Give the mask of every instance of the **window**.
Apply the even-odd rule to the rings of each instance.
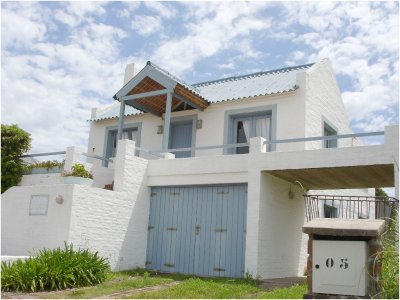
[[[326,123],[328,122],[324,122],[323,132],[324,136],[333,136],[337,135],[337,130],[333,129],[334,128]],[[331,140],[324,140],[324,148],[337,148],[337,139],[333,139]]]
[[[112,130],[114,131],[110,131],[109,136],[110,134],[110,138],[109,142],[111,142],[110,152],[108,153],[111,155],[106,158],[112,157],[115,157],[116,153],[117,139],[117,130]],[[137,128],[131,128],[129,129],[124,129],[122,135],[122,139],[127,139],[131,140],[136,141],[137,132]]]
[[[104,148],[103,157],[108,158],[116,156],[117,136],[118,131],[117,126],[112,126],[105,129],[105,144]],[[124,129],[122,135],[123,139],[127,139],[135,141],[137,146],[140,146],[141,123],[131,123]],[[103,162],[103,166],[108,166],[108,162]],[[140,152],[137,150],[136,155]]]
[[[324,205],[324,217],[327,218],[338,218],[338,209],[337,207],[325,204]]]
[[[269,115],[260,115],[256,116],[234,117],[234,134],[233,143],[237,144],[242,143],[248,143],[251,137],[262,137],[268,140],[270,139],[270,119],[271,119]],[[245,146],[243,147],[238,147],[234,153],[239,154],[244,154],[249,152],[249,146]]]

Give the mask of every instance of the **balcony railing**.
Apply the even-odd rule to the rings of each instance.
[[[331,218],[354,219],[384,219],[389,220],[394,218],[398,212],[399,204],[399,200],[395,198],[391,197],[355,196],[343,196],[321,195],[304,195],[305,200],[306,220],[310,221],[315,218]]]

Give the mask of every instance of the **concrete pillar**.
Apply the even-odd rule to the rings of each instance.
[[[261,196],[260,191],[261,177],[261,173],[259,170],[249,169],[248,176],[248,187],[247,210],[246,242],[245,259],[245,273],[250,273],[255,279],[259,273],[258,267],[259,253],[259,233],[260,211],[260,200]]]
[[[250,139],[249,153],[248,184],[247,214],[246,242],[245,261],[245,272],[249,273],[254,277],[260,274],[258,268],[259,260],[259,233],[261,197],[261,172],[257,165],[257,159],[259,154],[266,151],[265,139],[260,137],[255,137]]]
[[[167,93],[166,106],[164,117],[164,128],[163,135],[162,150],[166,152],[168,150],[169,136],[170,125],[171,111],[172,99],[172,95],[171,93]]]
[[[249,152],[252,156],[252,154],[257,154],[266,152],[266,145],[265,143],[266,139],[262,137],[252,137],[254,138],[250,138]]]
[[[125,111],[125,102],[124,100],[120,100],[120,110],[118,126],[117,139],[117,145],[120,139],[121,141],[122,137],[124,123]]]
[[[175,154],[171,153],[160,153],[160,154],[162,157],[162,159],[175,159]]]
[[[133,172],[135,167],[133,164],[135,156],[135,141],[125,139],[123,140],[119,140],[117,146],[116,152],[116,156],[114,160],[114,191],[122,191],[129,186],[129,174]]]
[[[399,200],[399,126],[385,126],[384,133],[384,142],[385,152],[389,152],[393,158],[394,176],[395,197]]]
[[[71,171],[72,166],[76,163],[83,163],[81,162],[83,150],[81,148],[72,146],[71,147],[67,147],[66,151],[66,155],[64,165],[64,171],[69,172]]]

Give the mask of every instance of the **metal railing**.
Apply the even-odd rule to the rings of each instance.
[[[54,152],[41,153],[29,154],[25,154],[20,156],[20,158],[29,157],[37,157],[46,156],[65,155],[66,153],[66,151],[58,151]],[[91,158],[97,159],[108,162],[113,162],[112,159],[107,158],[96,155],[89,154],[84,152],[80,153],[84,156]]]
[[[372,136],[380,136],[384,135],[384,131],[377,131],[375,132],[360,133],[348,134],[336,135],[311,137],[301,138],[285,139],[277,140],[265,141],[265,144],[271,144],[288,143],[301,142],[318,141],[335,140],[347,138],[367,137]]]
[[[336,140],[350,138],[366,137],[377,136],[383,136],[385,131],[375,131],[377,132],[356,133],[350,134],[346,134],[327,136],[321,136],[301,138],[285,139],[273,140],[265,141],[264,144],[268,145],[288,143],[306,142],[315,141],[321,141]],[[168,149],[166,151],[160,150],[148,150],[140,147],[141,152],[146,150],[146,152],[155,155],[165,152],[173,153],[180,152],[192,152],[198,150],[226,149],[238,148],[243,147],[249,147],[250,143],[246,142],[247,143],[226,144],[195,147],[178,148]]]
[[[354,219],[392,219],[398,211],[399,205],[399,200],[393,197],[353,196],[312,195],[304,195],[306,215],[307,222],[315,218],[331,218]]]

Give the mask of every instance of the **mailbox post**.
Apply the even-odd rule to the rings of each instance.
[[[307,275],[308,293],[303,296],[307,299],[336,298],[370,298],[380,292],[380,278],[381,264],[378,254],[382,249],[381,236],[385,228],[385,220],[326,219],[314,219],[303,226],[303,232],[309,235],[308,246]]]

